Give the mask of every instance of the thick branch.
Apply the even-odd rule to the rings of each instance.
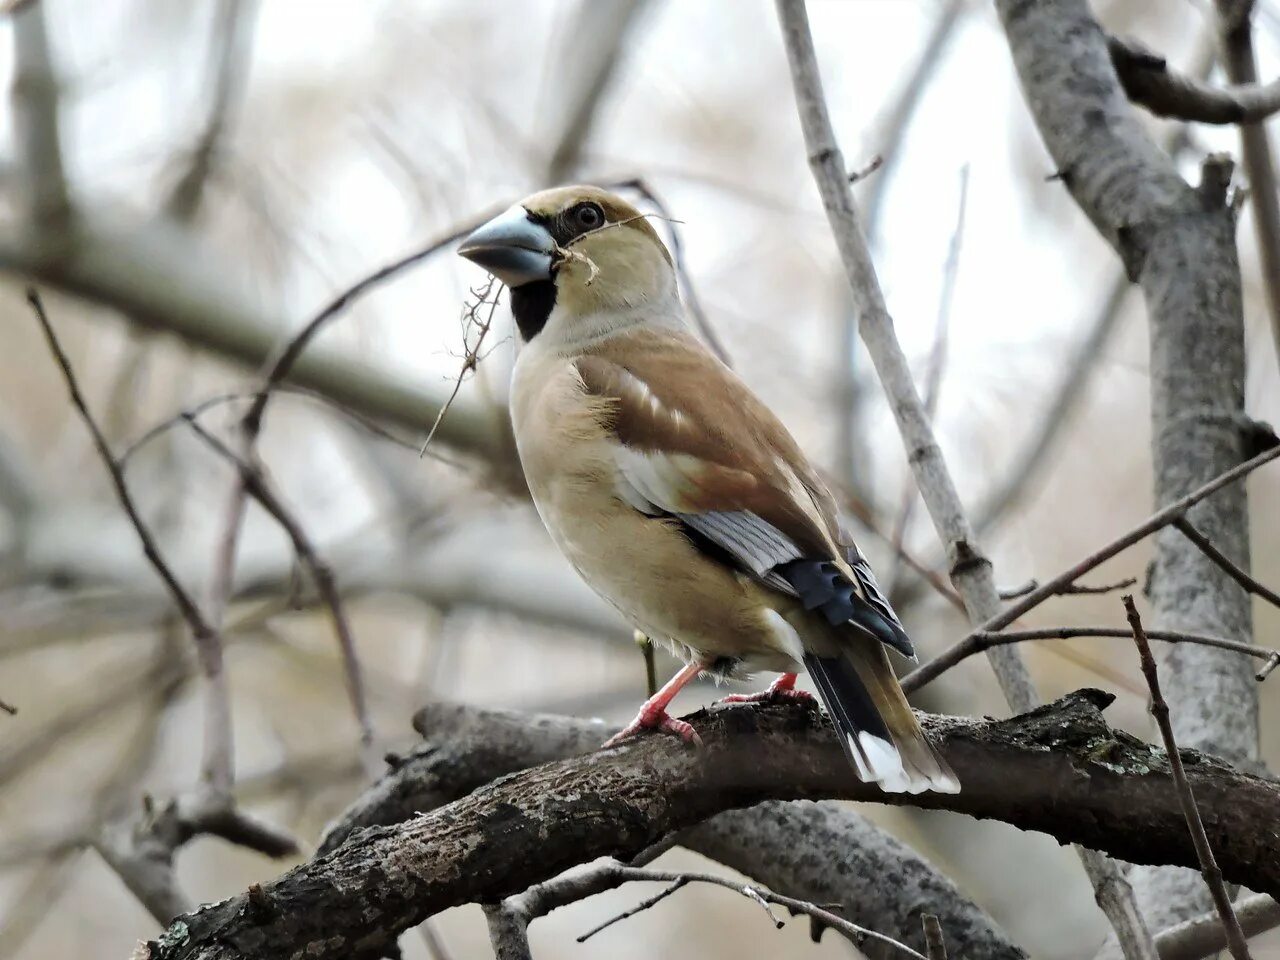
[[[727,811],[677,835],[678,843],[779,891],[817,903],[844,903],[846,917],[866,927],[889,932],[917,949],[925,949],[919,917],[924,910],[938,914],[958,955],[979,956],[992,960],[1017,960],[1026,956],[982,910],[966,899],[946,876],[900,841],[844,805],[767,802],[748,809]],[[356,830],[369,826],[397,823],[438,808],[503,775],[540,763],[591,753],[618,728],[579,718],[486,709],[443,703],[423,707],[414,722],[427,741],[403,757],[388,757],[392,769],[329,828],[320,845],[320,855],[333,851]],[[842,850],[839,868],[813,851]],[[509,917],[491,917],[504,932],[513,929]],[[514,898],[526,907],[539,887]]]
[[[463,903],[497,901],[597,856],[631,856],[664,836],[727,809],[771,799],[836,797],[949,809],[1049,833],[1061,840],[1082,843],[1137,862],[1196,863],[1164,753],[1107,726],[1099,712],[1110,696],[1084,690],[1039,710],[1006,721],[974,721],[923,715],[925,728],[966,786],[959,795],[888,796],[854,778],[826,721],[815,712],[787,706],[733,707],[690,717],[707,747],[697,752],[669,738],[640,738],[617,748],[547,765],[504,778],[434,812],[399,825],[365,829],[331,852],[263,886],[258,903],[243,894],[181,918],[148,950],[151,960],[260,958],[298,953],[312,957],[373,957],[402,930],[441,910]],[[1225,877],[1265,892],[1280,891],[1280,868],[1271,828],[1280,814],[1280,786],[1189,751],[1183,761]]]

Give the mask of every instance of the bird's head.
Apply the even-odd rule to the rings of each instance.
[[[516,204],[466,237],[458,252],[490,272],[511,289],[511,305],[523,339],[527,342],[547,329],[549,334],[570,341],[608,334],[614,328],[642,321],[650,310],[679,316],[675,276],[671,256],[647,218],[630,203],[607,191],[592,186],[570,186],[541,191]]]

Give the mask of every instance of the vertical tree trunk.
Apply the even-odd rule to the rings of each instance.
[[[1146,134],[1123,95],[1106,50],[1105,37],[1083,0],[996,0],[1026,100],[1063,183],[1142,288],[1149,316],[1155,500],[1163,505],[1244,459],[1243,385],[1245,369],[1240,273],[1236,254],[1234,216],[1225,199],[1229,165],[1216,158],[1206,162],[1200,189],[1190,188]],[[1239,763],[1257,756],[1257,696],[1249,664],[1227,651],[1170,647],[1164,652],[1162,673],[1179,741]],[[1175,529],[1160,534],[1149,596],[1159,628],[1212,633],[1240,640],[1250,639],[1249,597]],[[1139,868],[1130,876],[1153,931],[1209,908],[1203,880],[1191,871]],[[1230,558],[1248,566],[1247,507],[1244,486],[1234,486],[1195,508],[1193,520]]]

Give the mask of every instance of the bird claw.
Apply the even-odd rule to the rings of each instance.
[[[772,690],[771,689],[751,694],[731,694],[720,699],[718,703],[746,703],[767,702],[771,703],[792,702],[807,704],[811,704],[816,702],[815,698],[806,691],[793,689]]]
[[[731,694],[722,698],[718,703],[783,703],[788,702],[812,705],[816,703],[814,696],[805,691],[794,688],[794,677],[782,677],[775,681],[764,691],[748,694]]]
[[[630,724],[605,742],[602,746],[608,748],[647,730],[655,730],[677,736],[684,741],[702,748],[703,742],[691,724],[685,721],[671,717],[664,711],[649,712],[642,710]]]

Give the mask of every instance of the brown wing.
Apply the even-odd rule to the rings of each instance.
[[[617,459],[621,473],[631,488],[627,499],[641,510],[647,504],[663,512],[693,518],[693,526],[716,541],[737,536],[735,543],[721,545],[747,554],[741,558],[758,574],[763,560],[772,559],[768,566],[805,556],[845,564],[835,506],[786,429],[734,374],[685,333],[644,331],[615,338],[576,361],[586,391],[604,402],[607,422],[618,442]]]
[[[807,608],[821,610],[833,624],[852,622],[909,656],[913,655],[909,639],[862,556],[842,530],[834,500],[787,430],[738,378],[689,335],[678,331],[643,330],[608,339],[575,362],[586,392],[601,402],[602,418],[616,442],[614,452],[620,497],[644,513],[676,517],[696,539],[728,554],[728,560],[774,588],[801,598]]]

